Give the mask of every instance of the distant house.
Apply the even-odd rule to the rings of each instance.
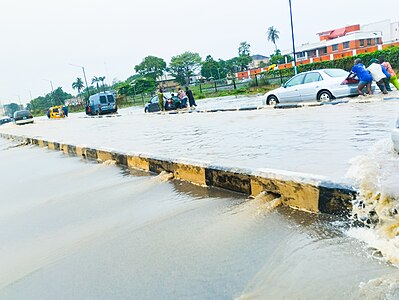
[[[253,69],[257,68],[262,67],[261,64],[262,62],[265,65],[267,65],[269,61],[269,57],[258,54],[254,55],[253,55],[250,57],[254,60],[249,64],[250,69]]]
[[[84,102],[83,99],[75,97],[75,98],[66,99],[65,101],[65,105],[70,106],[75,106],[83,103]]]
[[[180,84],[176,82],[176,78],[170,74],[166,73],[165,73],[161,76],[157,77],[156,81],[158,86],[160,86],[164,89],[173,88],[179,85]]]
[[[319,38],[319,42],[304,44],[296,47],[296,60],[298,64],[305,64],[315,62],[338,59],[357,55],[363,53],[372,52],[384,49],[393,45],[399,45],[399,22],[392,22],[388,20],[378,22],[364,25],[358,24],[330,30],[318,33]],[[292,49],[283,51],[281,55],[292,55]],[[286,64],[283,68],[292,66],[292,63]]]
[[[173,89],[179,86],[181,86],[181,84],[177,82],[175,77],[170,74],[166,73],[162,74],[164,75],[157,77],[156,81],[158,85],[165,89]],[[189,80],[190,80],[189,84],[195,84],[200,81],[205,80],[205,78],[199,74],[193,74],[195,75],[191,76]]]

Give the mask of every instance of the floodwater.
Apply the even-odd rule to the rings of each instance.
[[[148,154],[167,157],[192,159],[232,167],[255,168],[270,168],[328,176],[334,180],[341,179],[345,176],[352,158],[365,153],[376,142],[383,139],[389,140],[391,130],[399,113],[399,100],[383,101],[377,97],[373,103],[347,103],[295,109],[269,109],[253,111],[177,114],[168,115],[144,114],[143,109],[122,109],[119,117],[86,118],[84,114],[71,114],[69,118],[62,120],[49,120],[45,117],[36,119],[36,124],[29,126],[16,126],[12,124],[2,126],[1,131],[23,135],[35,136],[71,144],[84,144],[96,147],[112,148],[121,151]],[[204,102],[198,101],[200,108],[251,106],[255,104],[261,105],[262,97],[230,98]]]
[[[0,156],[2,175],[0,210],[0,299],[361,299],[397,299],[399,295],[399,269],[357,239],[349,236],[347,222],[328,216],[320,216],[281,207],[272,209],[260,199],[247,199],[243,195],[203,188],[177,181],[167,181],[164,175],[152,176],[111,165],[99,164],[65,156],[61,153],[30,146],[18,146],[8,141],[0,140]]]
[[[351,220],[312,214],[273,205],[262,198],[249,199],[242,195],[210,188],[203,188],[179,181],[169,181],[167,174],[155,176],[108,164],[100,164],[66,156],[61,153],[31,146],[18,146],[12,142],[0,139],[0,169],[2,173],[0,196],[0,299],[399,299],[399,155],[393,152],[390,131],[399,113],[399,101],[387,101],[377,98],[370,103],[349,103],[297,109],[167,115],[146,114],[137,109],[121,110],[119,117],[85,118],[83,114],[73,114],[66,120],[49,120],[39,117],[34,125],[18,126],[11,124],[1,126],[1,132],[32,136],[62,142],[177,158],[187,158],[229,166],[255,168],[272,168],[311,173],[355,184],[359,189],[359,197],[354,206],[357,221],[364,221],[366,226],[353,226]],[[219,100],[220,107],[256,105],[261,97],[235,100],[229,98]],[[212,107],[215,102],[198,101],[199,105]]]

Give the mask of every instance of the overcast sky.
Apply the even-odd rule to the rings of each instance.
[[[51,92],[51,79],[54,89],[61,86],[65,92],[76,94],[71,85],[77,77],[83,78],[82,69],[68,64],[83,65],[90,85],[92,76],[106,76],[106,81],[111,84],[113,80],[123,80],[134,74],[134,66],[142,61],[145,56],[153,55],[164,58],[168,64],[171,57],[186,51],[198,52],[203,58],[210,53],[214,58],[228,59],[237,55],[237,49],[240,42],[247,41],[251,46],[251,54],[261,54],[269,56],[274,50],[274,45],[266,40],[267,27],[273,26],[280,31],[280,38],[277,43],[280,49],[291,48],[291,38],[288,0],[249,0],[245,1],[231,0],[112,0],[1,0],[0,21],[1,42],[0,51],[0,100],[2,104],[21,101],[23,103],[30,101],[30,92],[34,98]],[[370,0],[363,1],[325,0],[292,0],[296,45],[317,40],[316,33],[327,30],[354,24],[365,24],[387,19],[399,21],[397,0],[383,0],[380,5]]]

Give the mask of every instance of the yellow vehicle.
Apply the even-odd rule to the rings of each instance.
[[[50,107],[47,113],[47,117],[51,119],[60,119],[65,117],[65,115],[62,106],[53,106],[55,107]]]
[[[275,64],[270,65],[267,69],[267,71],[275,70],[274,69],[278,66]]]

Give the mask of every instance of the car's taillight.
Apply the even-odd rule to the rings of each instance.
[[[357,79],[353,78],[346,78],[341,84],[341,85],[354,84],[358,84],[359,81]]]

